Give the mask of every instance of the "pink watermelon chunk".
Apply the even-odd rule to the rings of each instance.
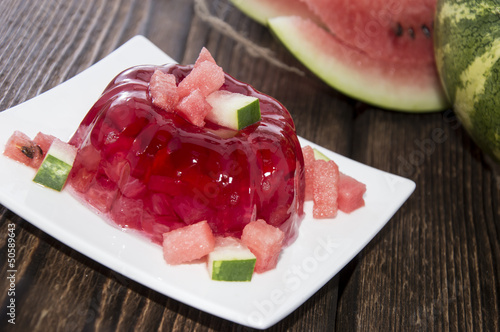
[[[225,80],[223,69],[216,64],[210,61],[204,61],[199,63],[197,67],[194,67],[192,71],[178,84],[178,92],[181,99],[188,95],[197,88],[205,98],[207,96],[211,93],[220,89]]]
[[[313,199],[313,193],[314,171],[314,164],[315,160],[314,151],[311,146],[304,146],[302,149],[304,159],[305,179],[305,200],[308,201]]]
[[[34,143],[39,146],[42,151],[42,153],[43,159],[56,137],[51,135],[45,134],[39,131],[33,140]],[[35,166],[38,168],[40,164],[39,164]]]
[[[175,76],[171,74],[166,74],[159,70],[155,70],[151,78],[149,85],[149,89],[153,104],[157,106],[166,111],[172,110],[179,101],[179,96],[177,90],[177,85]]]
[[[43,153],[42,149],[25,134],[20,131],[15,131],[11,136],[7,142],[3,154],[10,158],[26,165],[33,168],[37,168],[43,160]]]
[[[313,218],[332,218],[336,216],[338,211],[338,202],[339,170],[337,164],[332,160],[327,161],[323,160],[315,160],[314,165],[313,199],[314,204],[313,207]]]
[[[365,202],[363,196],[366,191],[366,185],[351,177],[345,174],[340,173],[339,178],[339,188],[338,205],[338,209],[346,213],[349,213],[365,205]]]
[[[215,248],[215,238],[210,227],[206,221],[202,221],[197,223],[177,229],[171,231],[163,234],[163,250],[165,261],[169,264],[175,265],[190,262],[194,260],[199,259],[209,254]]]
[[[204,120],[206,116],[211,109],[210,104],[206,100],[199,89],[194,89],[188,96],[184,97],[181,101],[177,106],[177,108],[188,121],[195,125],[202,128],[205,124]]]
[[[263,219],[259,219],[251,222],[244,227],[241,238],[242,241],[256,257],[255,272],[260,273],[273,269],[276,267],[283,245],[284,237],[284,233],[278,228],[268,224]]]
[[[203,61],[208,61],[213,63],[216,64],[216,61],[208,50],[207,48],[203,47],[194,65],[194,67],[198,67]]]

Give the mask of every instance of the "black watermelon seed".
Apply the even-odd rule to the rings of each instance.
[[[429,28],[424,24],[423,24],[421,28],[426,38],[431,38],[431,32]]]
[[[31,159],[33,159],[35,153],[32,147],[24,146],[21,147],[21,152],[26,156]]]
[[[403,33],[403,29],[400,23],[398,22],[396,27],[395,30],[395,34],[397,37],[401,37]]]
[[[408,32],[411,38],[414,39],[415,39],[415,33],[413,28],[411,26],[409,29],[408,27]]]

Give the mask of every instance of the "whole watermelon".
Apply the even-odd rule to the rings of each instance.
[[[438,0],[435,23],[435,33],[434,37],[436,61],[442,83],[459,119],[476,143],[481,148],[500,163],[500,3],[496,0]]]

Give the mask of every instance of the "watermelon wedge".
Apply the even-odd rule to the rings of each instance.
[[[292,54],[321,79],[334,88],[354,98],[386,109],[406,111],[414,111],[425,112],[441,110],[447,107],[448,103],[438,78],[434,63],[430,63],[419,65],[400,63],[371,58],[365,53],[346,44],[313,22],[296,16],[273,18],[269,20],[270,29]]]

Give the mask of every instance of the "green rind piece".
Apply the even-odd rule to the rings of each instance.
[[[319,159],[323,160],[328,161],[331,159],[329,158],[318,150],[314,148],[313,149],[315,159]]]
[[[207,115],[206,119],[219,125],[235,130],[240,130],[259,121],[261,119],[260,102],[258,98],[222,90],[221,91],[217,91],[209,95],[206,100],[213,107]]]
[[[500,8],[495,0],[471,1],[462,1],[438,0],[435,23],[435,48],[436,62],[442,83],[460,121],[476,143],[485,152],[500,163],[500,84],[500,19]]]
[[[233,281],[242,282],[251,281],[254,270],[256,259],[245,259],[243,260],[225,260],[213,261],[212,272],[212,280],[223,281]]]
[[[252,124],[257,122],[261,119],[260,104],[257,98],[247,105],[241,108],[237,112],[238,125],[237,128],[238,130],[242,129]]]
[[[33,180],[33,181],[42,185],[46,187],[51,188],[58,191],[61,191],[63,187],[72,168],[72,166],[51,155],[47,155],[38,170]]]

